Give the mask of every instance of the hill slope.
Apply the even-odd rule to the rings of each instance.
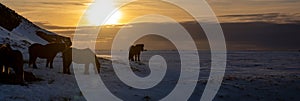
[[[28,52],[27,50],[30,45],[34,43],[46,44],[52,42],[57,42],[66,43],[71,46],[71,42],[70,38],[62,36],[56,34],[39,27],[28,20],[14,11],[4,5],[0,3],[0,44],[9,44],[15,49],[22,51],[23,54],[27,54]],[[28,59],[28,55],[24,55],[25,60]],[[39,33],[36,32],[38,31]]]

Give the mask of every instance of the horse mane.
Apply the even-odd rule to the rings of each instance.
[[[134,46],[139,46],[142,47],[140,46],[144,47],[144,44],[137,44]]]
[[[0,44],[1,45],[0,48],[5,48],[7,46],[4,44]]]
[[[8,50],[12,50],[11,46],[9,44],[0,44],[1,45],[0,48],[0,49],[5,48],[10,49]]]
[[[137,50],[139,51],[143,51],[144,45],[145,44],[138,44],[134,46],[136,47],[135,48],[139,49]]]

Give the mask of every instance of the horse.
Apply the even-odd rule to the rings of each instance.
[[[144,44],[138,44],[134,46],[132,45],[129,50],[129,55],[128,59],[131,61],[140,61],[140,55],[143,50],[144,52]]]
[[[22,83],[24,80],[24,75],[23,64],[24,64],[23,60],[23,56],[21,52],[17,50],[13,50],[10,46],[11,45],[5,44],[4,44],[0,46],[0,69],[2,74],[3,70],[4,69],[5,69],[4,72],[4,73],[8,74],[8,69],[9,67],[13,68],[14,71],[16,75],[17,81],[17,82]],[[6,67],[4,68],[3,69],[3,66]]]
[[[134,47],[136,46],[132,45],[129,50],[129,55],[128,59],[131,61],[134,61],[134,57],[133,59],[134,56],[134,54],[133,50],[134,52]]]
[[[82,64],[85,64],[85,69],[84,74],[89,74],[89,65],[90,63],[94,65],[95,73],[100,73],[100,64],[95,54],[89,49],[88,48],[84,49],[68,48],[67,50],[66,48],[66,52],[65,50],[62,55],[63,59],[63,73],[66,74],[71,74],[70,71],[70,66],[73,60],[74,63]],[[91,61],[91,58],[95,58],[93,59]]]
[[[37,58],[47,59],[46,66],[47,68],[50,62],[50,67],[52,70],[53,66],[53,61],[58,52],[62,52],[68,47],[63,43],[52,43],[44,45],[43,45],[36,43],[34,44],[33,44],[28,48],[29,56],[29,68],[31,64],[33,64],[33,68],[37,68],[36,63],[35,63]]]

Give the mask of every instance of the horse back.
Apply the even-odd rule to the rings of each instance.
[[[93,51],[92,51],[89,49],[82,49],[71,48],[67,49],[67,50],[63,52],[63,56],[66,60],[70,60],[76,63],[82,63],[86,64],[87,63],[91,63],[91,61],[92,59],[90,58],[94,58],[96,56]]]
[[[33,44],[30,46],[29,46],[28,50],[29,48],[29,52],[31,52],[42,51],[43,49],[43,45],[36,43],[34,44]]]
[[[23,60],[23,54],[18,50],[14,50],[10,53],[13,54],[10,56],[14,56],[12,57],[16,58],[16,61],[20,61]]]

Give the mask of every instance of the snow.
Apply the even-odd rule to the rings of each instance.
[[[51,100],[61,100],[76,99],[80,100],[85,98],[80,97],[81,94],[79,89],[73,76],[67,75],[61,73],[57,73],[62,69],[60,68],[56,68],[53,70],[47,69],[49,68],[44,68],[46,60],[38,60],[38,66],[43,68],[38,69],[34,69],[28,68],[28,64],[24,64],[24,70],[26,71],[33,72],[38,78],[42,78],[44,80],[39,82],[34,82],[28,86],[10,85],[0,84],[0,101],[19,100],[35,101],[40,100],[44,101]],[[11,32],[0,26],[0,43],[2,44],[6,43],[11,45],[14,50],[18,50],[22,52],[25,63],[29,60],[28,49],[29,46],[34,43],[47,44],[48,42],[44,40],[35,34],[36,30],[43,31],[48,34],[54,34],[38,27],[33,24],[27,20],[23,19],[20,25],[15,28]],[[59,57],[54,66],[61,67],[62,63]],[[77,92],[76,90],[77,87]]]
[[[35,25],[26,20],[22,19],[22,21],[19,26],[15,28],[12,32],[12,33],[19,34],[23,39],[27,39],[32,40],[30,41],[34,43],[47,44],[48,42],[36,35],[36,31],[39,30],[47,31],[45,30],[44,30],[35,26]],[[46,33],[49,34],[51,33]]]
[[[284,51],[230,51],[228,54],[226,73],[221,87],[214,100],[217,101],[251,101],[256,100],[279,101],[299,101],[300,99],[299,92],[300,94],[300,52]],[[125,65],[122,61],[112,59],[109,51],[97,51],[97,55],[101,64],[101,71],[100,75],[102,80],[111,93],[121,99],[132,101],[149,100],[157,101],[163,98],[169,94],[178,83],[178,79],[181,71],[180,67],[191,66],[196,68],[191,68],[183,69],[183,71],[191,72],[197,69],[192,63],[199,62],[192,59],[188,60],[190,64],[180,64],[181,60],[179,58],[178,52],[174,51],[147,51],[143,52],[141,57],[142,61],[140,63],[134,62],[130,62],[131,68],[138,77],[147,77],[152,71],[148,67],[149,63],[147,62],[155,55],[159,55],[165,58],[168,67],[166,75],[159,84],[149,89],[138,89],[125,84],[116,75],[111,63],[113,61],[119,65]],[[37,77],[43,79],[42,81],[30,82],[28,86],[0,84],[0,101],[52,101],[85,100],[84,94],[83,94],[78,86],[74,74],[70,75],[64,74],[62,72],[62,61],[61,54],[58,54],[54,61],[54,69],[50,69],[45,67],[46,60],[42,59],[37,59],[37,63],[38,69],[29,68],[27,63],[24,64],[24,70],[31,72]],[[28,62],[28,47],[34,43],[46,44],[49,43],[35,34],[36,31],[43,31],[50,35],[56,34],[40,28],[25,19],[20,19],[23,21],[15,28],[11,32],[0,26],[0,44],[9,43],[13,49],[20,50],[23,54],[24,60]],[[189,100],[195,101],[200,100],[202,94],[208,78],[210,70],[210,54],[206,51],[199,51],[200,64],[201,66],[198,80],[194,80],[186,77],[183,83],[188,84],[193,82],[197,82],[197,86],[194,91]],[[84,71],[84,68],[80,68],[80,70]],[[188,54],[192,56],[197,54]],[[183,91],[180,93],[188,93]]]
[[[300,96],[296,95],[300,93],[300,70],[299,65],[300,53],[296,52],[282,51],[284,52],[262,51],[233,51],[228,53],[227,70],[221,87],[214,100],[217,101],[237,101],[241,100],[245,101],[262,100],[299,100]],[[147,51],[142,54],[142,64],[134,63],[131,65],[134,69],[136,75],[143,77],[147,76],[151,71],[146,67],[151,56],[156,55],[162,55],[168,62],[168,66],[170,75],[165,77],[161,84],[149,90],[141,90],[133,88],[123,84],[115,75],[109,61],[105,61],[101,62],[103,67],[101,72],[104,77],[102,79],[107,82],[107,87],[110,88],[112,93],[123,99],[134,101],[138,100],[142,100],[146,97],[150,97],[154,101],[166,96],[173,89],[172,86],[176,85],[176,81],[178,74],[178,69],[180,60],[177,58],[176,51]],[[205,87],[210,70],[210,56],[208,52],[204,51],[199,51],[200,55],[200,59],[201,69],[198,82],[196,89],[190,99],[191,101],[200,100],[204,87]],[[102,52],[100,56],[104,56],[108,59],[107,52]],[[185,78],[187,83],[192,82],[189,78]],[[189,61],[196,62],[191,60]],[[185,64],[184,66],[189,64]]]
[[[19,26],[18,26],[12,31],[11,32],[0,26],[0,44],[5,44],[3,43],[9,44],[11,45],[13,49],[21,51],[23,53],[23,57],[25,61],[29,60],[28,52],[28,48],[31,44],[36,43],[45,44],[49,43],[40,37],[36,35],[36,31],[42,31],[50,35],[52,35],[55,33],[52,33],[46,30],[40,28],[36,26],[27,20],[23,19],[22,20],[22,21]]]
[[[257,100],[299,100],[300,98],[295,94],[298,94],[300,90],[300,78],[298,64],[299,58],[300,56],[298,52],[255,52],[245,53],[233,52],[229,54],[228,67],[221,88],[216,96],[215,101],[221,101],[244,100],[248,101]],[[31,83],[28,87],[12,85],[0,85],[1,93],[0,100],[20,99],[21,100],[63,100],[67,99],[76,100],[83,100],[84,98],[77,85],[74,75],[66,75],[61,73],[62,69],[62,64],[60,56],[55,59],[54,66],[54,70],[45,68],[45,60],[38,60],[38,66],[41,67],[37,70],[25,67],[25,71],[31,71],[38,77],[44,79],[44,81]],[[110,58],[108,52],[103,52],[98,54],[107,59],[99,59],[101,66],[101,76],[112,93],[123,99],[134,101],[135,100],[144,100],[149,97],[152,100],[157,100],[163,97],[172,90],[172,85],[176,85],[176,69],[170,69],[171,75],[164,79],[160,85],[152,89],[146,90],[141,90],[130,87],[124,84],[116,77],[112,68]],[[177,65],[178,60],[171,57],[176,56],[176,52],[170,51],[147,51],[142,54],[142,63],[131,63],[136,75],[143,77],[148,75],[150,71],[147,67],[147,59],[154,54],[163,54],[167,60],[171,60],[172,67]],[[209,69],[209,65],[207,62],[209,58],[208,54],[204,52],[200,56],[203,62],[201,62],[201,72],[195,92],[190,98],[192,100],[196,100],[200,98],[208,76]],[[50,80],[54,83],[49,84]],[[261,55],[261,57],[256,57]]]
[[[36,69],[28,68],[28,64],[24,64],[25,71],[33,72],[35,76],[44,80],[41,81],[33,82],[28,86],[12,85],[8,85],[0,84],[0,90],[1,88],[0,95],[0,100],[2,101],[6,100],[10,100],[41,101],[47,101],[52,100],[57,101],[55,100],[61,101],[71,99],[84,100],[84,99],[81,95],[80,91],[74,78],[74,75],[67,75],[60,73],[62,69],[61,67],[62,65],[62,61],[60,57],[58,56],[55,60],[54,66],[55,68],[54,69],[50,69],[45,67],[46,60],[42,59],[38,59],[37,61],[39,69]]]
[[[281,52],[259,51],[234,51],[228,53],[228,64],[222,85],[214,100],[217,101],[232,101],[241,100],[245,101],[262,100],[283,100],[296,101],[300,99],[298,95],[300,92],[300,70],[299,66],[300,52],[291,52],[287,51]],[[78,86],[74,74],[70,75],[62,74],[62,61],[60,53],[54,60],[54,69],[50,69],[45,67],[46,60],[38,59],[37,62],[39,69],[28,68],[27,64],[24,65],[25,71],[30,71],[43,80],[44,81],[34,82],[27,86],[11,85],[0,84],[0,100],[25,100],[34,101],[39,100],[43,101],[54,100],[60,101],[69,100],[85,100],[85,99]],[[151,100],[158,100],[169,94],[177,83],[178,74],[180,69],[178,63],[180,60],[176,57],[178,56],[176,51],[146,51],[142,53],[141,63],[131,62],[131,66],[135,74],[141,77],[147,76],[151,71],[147,68],[150,57],[154,55],[162,55],[168,62],[168,73],[165,77],[158,85],[153,88],[145,90],[138,89],[129,86],[120,81],[114,72],[111,63],[109,51],[97,51],[101,65],[101,71],[100,75],[102,80],[104,81],[107,88],[109,88],[110,92],[121,99],[125,99],[130,101]],[[206,84],[210,69],[209,59],[211,58],[207,51],[199,51],[200,55],[200,59],[201,69],[197,86],[189,100],[199,100]],[[186,83],[195,82],[186,77]],[[120,61],[116,63],[123,64]],[[82,67],[82,73],[84,71]]]

